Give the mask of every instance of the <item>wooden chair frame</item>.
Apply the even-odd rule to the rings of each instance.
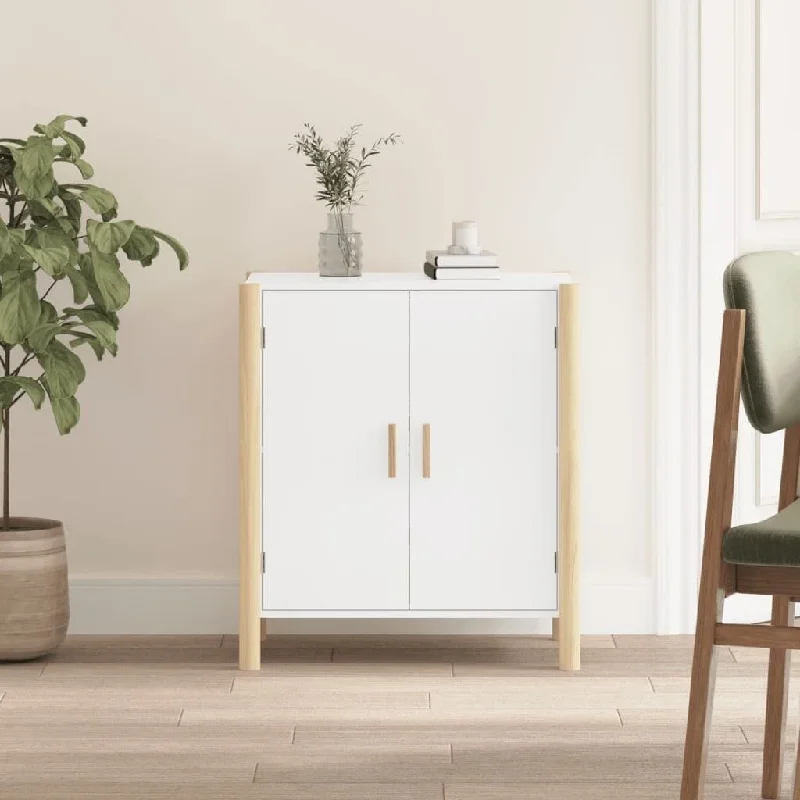
[[[794,603],[800,596],[800,567],[743,566],[726,564],[722,558],[722,539],[731,524],[746,311],[725,310],[723,321],[699,597],[680,800],[700,800],[702,793],[713,701],[717,646],[740,646],[769,648],[765,738],[763,761],[762,798],[779,798],[787,712],[790,651],[800,647],[800,627],[794,628]],[[769,626],[726,624],[721,621],[724,599],[737,592],[773,596],[771,622]],[[797,498],[798,468],[800,464],[800,424],[785,431],[778,509],[784,509]],[[800,800],[800,785],[796,769],[793,800]]]

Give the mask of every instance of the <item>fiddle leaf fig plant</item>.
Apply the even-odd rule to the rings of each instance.
[[[118,313],[129,300],[130,286],[121,268],[120,257],[148,266],[158,257],[162,242],[174,251],[181,271],[188,265],[188,251],[173,237],[130,220],[117,221],[118,201],[110,191],[90,183],[94,170],[84,158],[85,142],[73,129],[88,124],[85,118],[61,114],[47,124],[37,124],[28,138],[0,138],[0,354],[0,421],[3,431],[4,476],[2,529],[10,528],[9,498],[10,434],[11,408],[24,399],[38,409],[48,402],[60,434],[68,434],[79,421],[80,409],[76,394],[87,373],[80,354],[90,349],[99,361],[107,353],[117,356]],[[67,282],[72,300],[60,308],[48,299],[58,282]]]

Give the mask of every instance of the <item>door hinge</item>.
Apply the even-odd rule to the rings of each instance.
[[[261,559],[261,571],[262,575],[266,573],[266,556],[265,552],[262,552]]]
[[[265,349],[266,345],[266,331],[265,327],[261,327],[261,345],[262,349]]]
[[[557,350],[558,347],[558,326],[554,327],[554,346]]]
[[[558,554],[557,550],[554,554],[554,571],[557,575],[558,571]]]

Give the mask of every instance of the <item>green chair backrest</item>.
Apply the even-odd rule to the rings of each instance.
[[[747,254],[733,261],[724,272],[724,294],[727,308],[746,310],[742,382],[742,394],[746,413],[752,425],[761,433],[771,433],[800,423],[800,256],[788,252],[771,251]]]

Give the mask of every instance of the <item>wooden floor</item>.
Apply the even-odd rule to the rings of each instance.
[[[653,800],[677,799],[691,655],[690,637],[585,637],[581,674],[558,673],[554,642],[531,637],[317,638],[272,638],[265,646],[262,673],[238,673],[235,637],[73,637],[49,660],[17,665],[0,663],[0,798],[161,798],[171,800],[259,798],[302,800]],[[760,745],[762,739],[766,654],[762,651],[721,648],[707,797],[711,800],[759,797]],[[798,701],[792,693],[790,719],[797,724]]]

